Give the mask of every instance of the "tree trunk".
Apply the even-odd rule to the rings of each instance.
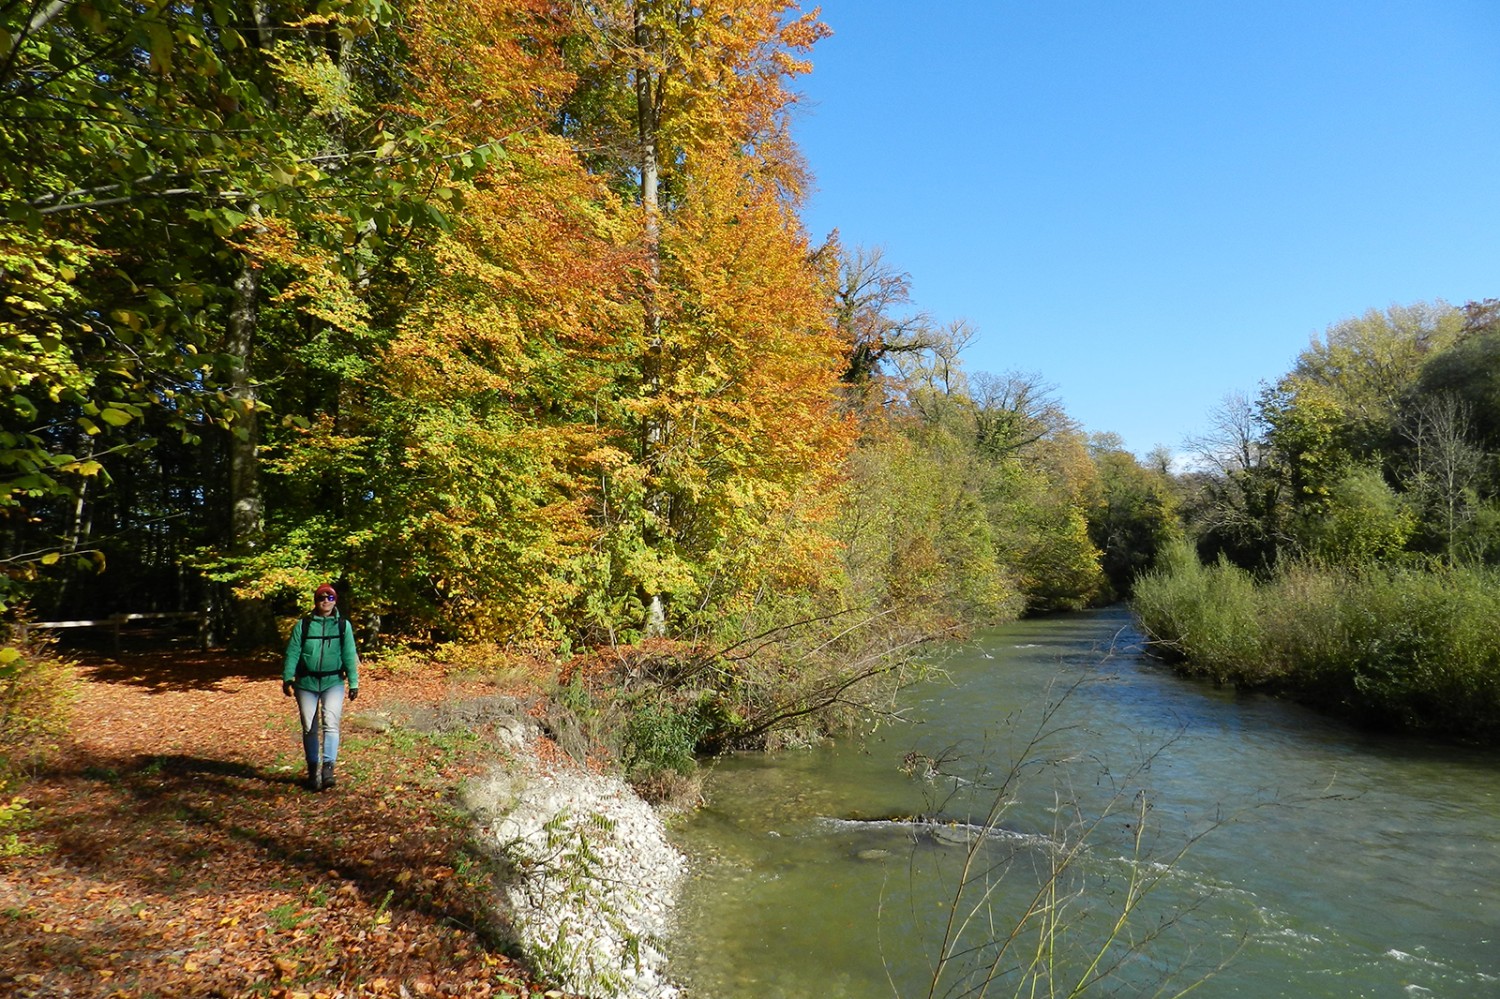
[[[644,388],[649,396],[658,396],[661,390],[663,348],[657,296],[661,277],[658,140],[659,119],[658,86],[646,59],[652,40],[646,17],[648,3],[640,2],[634,6],[634,36],[638,54],[635,75],[635,89],[639,147],[646,275],[642,295],[643,317],[646,352],[643,367]],[[642,423],[642,459],[653,480],[660,472],[658,456],[668,434],[663,413],[648,413]],[[658,481],[650,486],[644,503],[654,522],[645,528],[647,543],[661,543],[668,510],[667,499]],[[644,629],[647,636],[658,637],[666,633],[664,594],[655,592],[645,594],[646,609]]]
[[[230,551],[237,556],[250,555],[262,544],[264,529],[264,506],[260,488],[258,461],[258,392],[252,376],[254,337],[258,321],[259,274],[252,260],[246,256],[233,283],[234,303],[226,325],[225,352],[235,360],[229,384],[234,413],[228,440],[229,461]],[[275,641],[276,635],[271,611],[264,601],[233,599],[232,603],[233,641],[238,647],[253,648]]]

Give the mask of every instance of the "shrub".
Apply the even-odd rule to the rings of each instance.
[[[1258,675],[1262,683],[1275,687],[1286,686],[1294,675],[1314,699],[1338,700],[1349,678],[1347,605],[1345,594],[1354,581],[1353,574],[1308,563],[1294,563],[1285,567],[1272,584],[1258,593],[1264,639]]]
[[[1349,645],[1347,657],[1353,665],[1351,703],[1373,719],[1416,730],[1456,730],[1473,736],[1500,730],[1500,641],[1493,631],[1500,605],[1495,571],[1478,567],[1430,571],[1405,569],[1370,572],[1346,592]]]
[[[25,824],[30,815],[29,800],[19,795],[7,795],[8,781],[0,777],[0,857],[15,856],[24,850],[16,831]]]
[[[1339,567],[1307,562],[1285,565],[1272,580],[1256,585],[1247,574],[1224,564],[1203,567],[1190,552],[1175,550],[1136,588],[1134,609],[1155,648],[1182,662],[1184,670],[1247,686],[1269,686],[1369,723],[1485,740],[1500,738],[1500,635],[1493,623],[1500,619],[1500,573],[1486,567],[1434,568],[1382,565]]]
[[[1256,665],[1262,662],[1262,618],[1255,585],[1249,574],[1222,559],[1214,566],[1203,566],[1187,542],[1174,541],[1165,548],[1157,569],[1142,576],[1135,588],[1133,605],[1147,635],[1159,652],[1188,662],[1192,670],[1213,676],[1218,682],[1239,682],[1259,671]]]
[[[628,773],[632,778],[653,776],[667,772],[688,775],[696,769],[696,748],[707,727],[699,711],[691,709],[680,709],[670,704],[649,702],[638,707],[631,713],[626,726],[626,748],[625,761]]]
[[[54,655],[46,645],[35,642],[25,646],[7,645],[0,648],[0,774],[32,766],[54,748],[53,740],[66,729],[72,703],[76,696],[77,682],[73,664]]]

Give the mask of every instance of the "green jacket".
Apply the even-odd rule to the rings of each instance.
[[[291,633],[287,647],[282,678],[284,682],[293,682],[298,689],[321,692],[340,684],[347,675],[350,690],[358,690],[358,659],[352,627],[336,610],[332,615],[299,618]]]

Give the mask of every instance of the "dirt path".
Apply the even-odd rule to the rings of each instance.
[[[361,698],[348,709],[338,788],[317,795],[305,789],[293,702],[282,697],[274,658],[175,654],[100,660],[87,664],[71,737],[39,775],[22,787],[35,819],[22,835],[27,853],[0,861],[0,994],[22,996],[482,996],[528,994],[526,972],[493,944],[486,859],[471,848],[466,821],[453,805],[454,786],[486,765],[485,739],[355,731],[348,714],[496,692],[488,684],[431,674],[383,676],[377,668],[363,671]]]

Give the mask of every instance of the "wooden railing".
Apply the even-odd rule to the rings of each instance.
[[[198,625],[198,642],[200,647],[206,649],[209,641],[208,614],[197,611],[174,612],[118,613],[102,619],[40,622],[28,622],[14,626],[19,640],[23,643],[27,640],[30,631],[36,629],[56,630],[93,627],[106,627],[111,629],[115,652],[119,651],[122,628],[131,623],[141,621],[176,620],[196,620]]]

